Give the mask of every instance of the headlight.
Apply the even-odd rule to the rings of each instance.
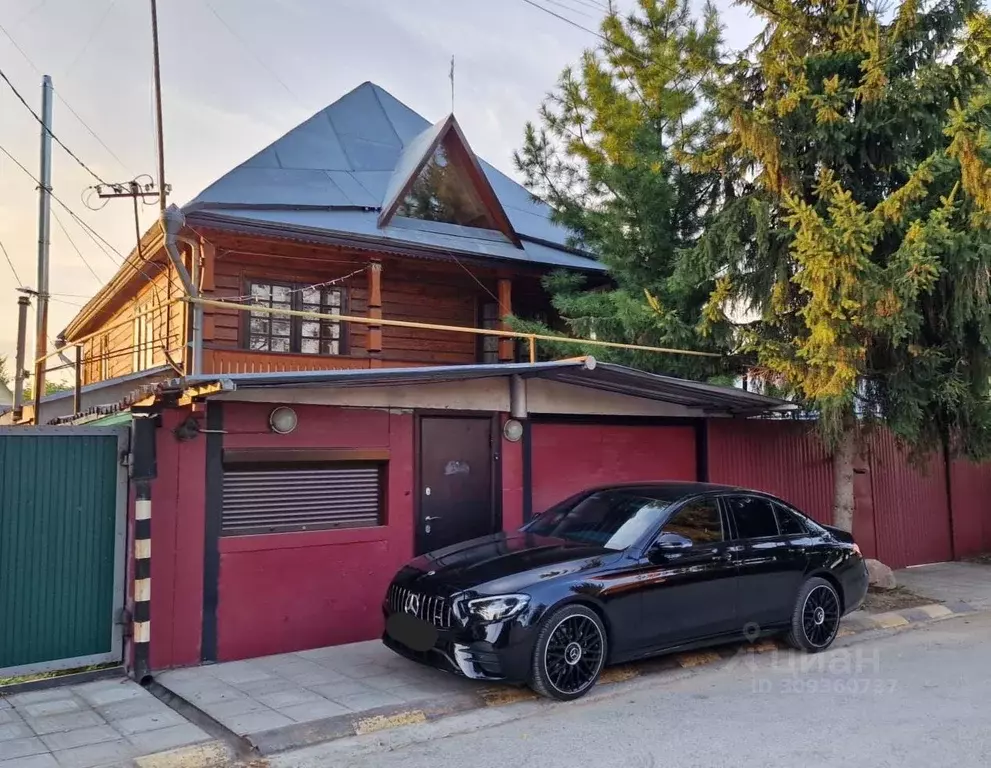
[[[481,598],[468,601],[467,606],[469,614],[487,622],[503,620],[510,618],[522,612],[530,602],[530,596],[521,594],[512,594],[493,597]]]

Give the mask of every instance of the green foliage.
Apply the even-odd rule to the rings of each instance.
[[[575,233],[574,246],[597,254],[609,270],[612,285],[587,283],[574,274],[552,274],[545,282],[557,310],[573,336],[660,347],[718,351],[726,349],[728,334],[725,328],[705,335],[699,330],[700,312],[713,287],[711,277],[689,274],[677,268],[684,251],[694,247],[706,223],[706,212],[721,195],[720,174],[713,170],[698,172],[686,166],[686,155],[700,151],[702,141],[712,131],[712,116],[706,96],[718,71],[719,29],[715,10],[709,5],[699,21],[692,17],[687,0],[638,0],[635,11],[625,18],[610,14],[602,24],[603,43],[584,54],[578,66],[566,70],[540,110],[540,126],[526,125],[523,148],[515,156],[528,188],[555,208],[557,220]],[[654,371],[704,378],[725,370],[726,362],[719,359],[541,343],[542,354],[573,356],[584,353]],[[546,333],[548,329],[516,320],[516,328]]]
[[[10,382],[10,378],[6,368],[7,359],[5,355],[0,355],[0,383],[4,384],[9,386]]]
[[[720,274],[704,316],[717,329],[729,319],[731,303],[749,305],[756,317],[739,335],[744,350],[757,355],[759,373],[790,390],[820,411],[825,437],[835,439],[850,428],[855,405],[880,418],[916,449],[927,450],[949,435],[972,456],[991,453],[991,346],[991,71],[991,22],[976,0],[944,0],[934,3],[901,0],[883,17],[875,5],[858,0],[740,0],[767,23],[754,45],[727,66],[727,79],[717,98],[722,126],[695,156],[696,171],[722,173],[728,193],[693,255],[682,264],[686,280]]]
[[[60,392],[67,391],[73,388],[71,384],[63,381],[53,381],[45,380],[45,395],[51,395]],[[33,399],[33,389],[29,386],[25,386],[23,393],[24,403],[30,403]]]

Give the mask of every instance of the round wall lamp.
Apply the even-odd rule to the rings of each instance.
[[[272,410],[269,417],[269,425],[271,430],[278,434],[288,434],[294,431],[298,424],[298,417],[296,413],[292,408],[281,406]]]
[[[516,419],[511,418],[505,422],[503,432],[505,439],[511,442],[518,442],[522,437],[524,428],[522,423]]]

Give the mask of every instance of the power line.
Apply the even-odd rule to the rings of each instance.
[[[0,241],[0,249],[3,253],[6,260],[14,276],[16,281],[19,286],[23,286],[24,285],[20,278],[8,253],[2,241]]]
[[[130,174],[131,172],[119,157],[99,136],[78,113],[59,91],[53,87],[53,91],[62,103],[76,119],[86,130],[114,159],[122,168]],[[37,74],[42,75],[42,71],[32,60],[4,26],[0,23],[0,31]]]
[[[89,47],[100,30],[108,17],[117,3],[117,0],[111,0],[103,14],[93,28],[85,43],[78,53],[73,59],[71,63],[66,67],[66,71],[71,71]]]
[[[0,76],[9,87],[17,98],[36,120],[48,133],[55,142],[86,171],[96,179],[99,183],[105,183],[101,177],[87,165],[60,139],[47,127],[42,119],[27,102],[10,80],[4,71],[0,68]]]
[[[588,13],[566,4],[560,0],[544,0],[547,2],[589,19],[594,19],[595,17]]]
[[[56,213],[53,210],[52,215],[71,245],[90,272],[102,286],[103,281],[82,253],[72,238],[67,229]]]
[[[270,74],[301,106],[305,108],[303,101],[266,62],[261,59],[247,43],[223,17],[219,13],[211,3],[210,0],[203,0],[204,4],[217,20],[223,25],[230,35],[236,39],[255,60],[258,64]]]

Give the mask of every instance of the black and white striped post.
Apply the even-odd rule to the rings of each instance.
[[[155,444],[156,415],[151,413],[134,413],[132,423],[131,474],[135,487],[134,556],[133,579],[132,641],[133,645],[133,676],[140,684],[150,681],[151,601],[151,513],[152,509],[151,482],[157,475]]]

